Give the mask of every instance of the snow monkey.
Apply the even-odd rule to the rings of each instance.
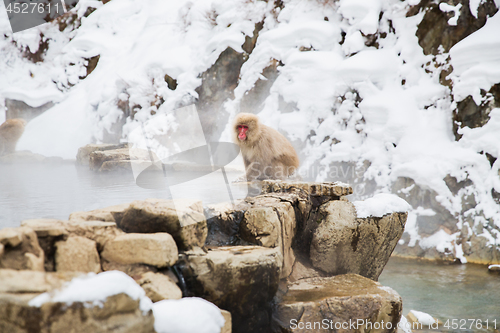
[[[283,179],[293,175],[299,165],[299,160],[296,151],[288,140],[276,130],[265,125],[260,122],[257,116],[247,113],[241,113],[236,116],[234,124],[234,133],[233,140],[239,145],[244,161],[247,180],[278,179]]]
[[[23,133],[26,123],[25,119],[17,118],[15,119],[7,119],[4,123],[0,125],[0,156],[12,153],[14,153],[17,142]]]

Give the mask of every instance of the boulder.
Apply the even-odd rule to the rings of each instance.
[[[66,271],[81,272],[92,272],[97,273],[101,271],[100,259],[97,250],[96,242],[87,238],[78,236],[71,236],[66,240],[55,242],[56,251],[55,256],[56,271],[62,272]]]
[[[240,232],[241,238],[253,244],[269,247],[277,247],[281,256],[280,263],[280,278],[286,277],[291,273],[293,265],[295,261],[295,255],[292,246],[293,241],[297,228],[295,212],[292,206],[289,202],[281,202],[275,198],[263,197],[258,197],[253,203],[253,207],[246,211],[240,224]]]
[[[166,267],[174,265],[178,258],[178,252],[177,247],[171,235],[167,233],[141,234],[132,233],[120,235],[109,241],[105,244],[101,255],[103,260],[125,264],[136,264],[140,263],[160,267]]]
[[[0,243],[1,245],[0,268],[7,268],[19,270],[29,270],[44,271],[44,253],[39,244],[37,236],[33,229],[26,227],[19,227],[17,228],[5,228],[0,230]]]
[[[256,208],[251,208],[244,213],[243,220],[240,226],[240,234],[243,239],[254,244],[267,247],[275,247],[278,245],[278,241],[281,236],[280,232],[281,228],[280,221],[275,211],[270,207],[254,207]]]
[[[123,215],[122,219],[117,223],[120,228],[126,232],[143,233],[147,233],[166,232],[172,235],[180,250],[186,250],[196,246],[203,246],[207,237],[207,225],[201,201],[181,200],[148,199],[141,201],[136,201],[132,202]]]
[[[93,151],[89,154],[89,166],[90,170],[96,171],[100,171],[101,166],[106,162],[111,161],[111,162],[116,161],[128,161],[130,164],[129,148],[121,148],[119,149],[113,149],[101,151],[97,150]]]
[[[0,163],[3,164],[10,164],[17,163],[15,164],[24,163],[42,163],[46,162],[47,158],[45,156],[35,153],[33,153],[29,151],[16,151],[16,152],[2,156],[0,156]]]
[[[153,333],[154,318],[151,309],[151,302],[144,294],[144,290],[137,285],[134,280],[122,273],[116,272],[109,272],[97,274],[85,274],[70,272],[54,273],[26,271],[0,270],[0,279],[2,283],[0,287],[0,332],[21,333],[38,332],[42,333],[91,332],[132,332]]]
[[[313,266],[332,275],[351,273],[358,274],[376,281],[384,268],[403,232],[407,217],[407,213],[393,213],[380,217],[357,218],[355,209],[352,203],[345,201],[330,201],[319,208],[318,215],[322,217],[313,233],[311,242],[310,255]]]
[[[279,251],[275,248],[268,248],[257,246],[232,246],[230,247],[221,247],[204,252],[200,249],[194,249],[186,252],[180,256],[179,266],[186,280],[187,288],[194,296],[202,297],[218,306],[231,312],[234,332],[254,332],[265,331],[269,328],[270,304],[278,288],[279,276]]]
[[[83,273],[79,272],[48,272],[24,270],[0,269],[0,295],[5,294],[32,294],[46,292],[63,286],[64,283]]]
[[[82,165],[87,165],[88,167],[90,160],[90,154],[96,151],[103,151],[121,149],[126,148],[129,146],[126,144],[89,144],[87,145],[79,148],[77,154],[76,159],[76,163]]]
[[[221,308],[221,312],[224,318],[225,322],[223,327],[222,328],[220,333],[232,333],[232,319],[231,314],[229,311],[223,310]]]
[[[156,155],[146,150],[134,148],[129,148],[127,146],[123,148],[104,150],[95,150],[89,153],[89,169],[97,172],[120,171],[132,171],[132,163],[137,164],[140,169],[143,169],[151,164],[151,157],[155,162],[159,160]]]
[[[262,193],[284,193],[289,192],[292,190],[299,190],[304,191],[313,197],[319,197],[324,196],[336,198],[354,193],[352,187],[346,184],[338,182],[296,182],[276,180],[264,180],[262,183]]]
[[[29,301],[34,295],[0,294],[0,331],[12,333],[28,333],[32,332],[49,333],[61,333],[65,332],[82,333],[92,332],[97,333],[113,332],[128,333],[154,333],[154,318],[151,311],[144,315],[139,308],[139,301],[131,298],[125,294],[119,294],[108,297],[102,304],[91,305],[80,302],[75,302],[69,305],[65,303],[53,302],[46,303],[39,307],[30,306]]]
[[[65,238],[71,235],[84,237],[95,241],[99,252],[108,240],[112,239],[118,235],[124,234],[123,231],[119,230],[115,222],[90,221],[76,220],[68,221],[52,219],[30,219],[21,222],[21,226],[25,226],[34,230],[39,238],[54,237],[60,237]]]
[[[219,246],[238,245],[240,239],[239,235],[240,223],[243,217],[244,212],[251,206],[244,201],[238,201],[234,206],[230,203],[227,202],[209,205],[205,208],[205,213],[207,221],[207,238],[205,244],[208,246]]]
[[[112,222],[88,221],[67,221],[52,219],[32,219],[22,221],[20,225],[33,229],[37,235],[41,247],[45,254],[44,266],[46,271],[55,271],[56,245],[57,242],[66,240],[71,236],[76,236],[86,238],[94,242],[98,252],[102,251],[104,244],[109,240],[124,232],[116,228],[116,223]]]
[[[147,296],[154,302],[157,302],[166,299],[182,299],[182,292],[181,290],[170,276],[160,273],[146,272],[139,277],[136,281],[145,291]]]
[[[131,204],[127,203],[107,207],[86,212],[75,212],[70,214],[69,219],[71,221],[95,221],[114,222],[118,223],[121,219],[125,211]]]
[[[287,292],[276,296],[273,312],[273,332],[392,332],[396,329],[402,314],[402,299],[395,291],[369,279],[355,274],[346,274],[330,277],[319,277],[304,279],[287,285]]]

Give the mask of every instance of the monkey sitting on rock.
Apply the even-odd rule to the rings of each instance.
[[[14,119],[7,119],[4,123],[0,125],[0,156],[1,156],[13,153],[15,150],[16,145],[19,139],[23,133],[27,122],[24,119],[18,118]]]
[[[246,113],[241,113],[236,116],[234,124],[234,134],[233,139],[240,147],[244,162],[246,171],[246,177],[248,181],[268,179],[286,179],[294,174],[299,165],[299,159],[295,150],[291,144],[284,136],[274,129],[267,126],[261,123],[256,115]]]

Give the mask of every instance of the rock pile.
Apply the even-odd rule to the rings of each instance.
[[[229,204],[212,205],[204,209],[201,202],[151,199],[84,212],[71,213],[68,221],[41,219],[23,221],[21,227],[2,229],[0,236],[0,331],[17,332],[83,332],[91,327],[100,327],[94,332],[153,332],[154,316],[139,310],[138,301],[123,294],[108,297],[103,308],[86,307],[77,302],[68,307],[49,302],[40,307],[31,307],[28,302],[40,293],[50,291],[83,273],[117,270],[126,273],[138,283],[153,302],[190,296],[201,297],[217,305],[232,322],[233,332],[290,332],[314,322],[326,320],[334,328],[349,320],[366,323],[392,323],[394,330],[401,317],[402,302],[400,296],[389,288],[380,286],[376,281],[403,231],[407,213],[397,212],[380,217],[357,218],[354,206],[344,197],[353,191],[348,185],[328,183],[296,183],[266,180],[263,184],[263,194],[239,202],[233,206]],[[364,325],[364,331],[380,331]]]

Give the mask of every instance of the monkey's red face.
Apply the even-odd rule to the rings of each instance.
[[[248,126],[244,125],[238,125],[237,128],[238,132],[238,136],[239,140],[243,141],[247,138],[246,133],[248,130]]]

